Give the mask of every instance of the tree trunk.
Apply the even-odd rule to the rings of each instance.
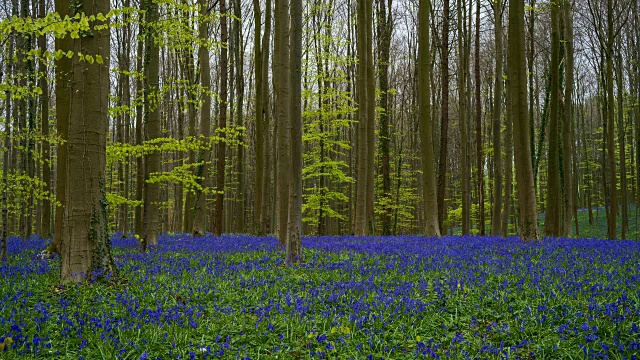
[[[493,149],[494,171],[493,183],[494,184],[491,225],[491,235],[498,236],[502,235],[501,226],[502,196],[502,182],[503,180],[501,134],[501,118],[503,93],[502,89],[503,79],[503,73],[502,40],[503,36],[502,31],[502,0],[495,0],[494,5],[495,29],[496,59],[495,78],[495,84],[493,106],[492,117],[493,115]]]
[[[475,22],[475,62],[474,66],[475,78],[475,122],[476,152],[476,172],[477,182],[479,231],[481,236],[485,236],[485,215],[484,198],[485,194],[484,179],[484,156],[482,136],[482,114],[481,91],[480,55],[480,4],[481,0],[477,0],[475,13],[476,17]]]
[[[46,62],[39,62],[40,70],[40,77],[39,86],[43,92],[40,97],[42,136],[43,136],[42,149],[42,179],[47,195],[43,200],[42,205],[42,209],[41,230],[40,235],[44,238],[50,238],[52,233],[51,228],[51,203],[48,197],[48,193],[51,192],[51,169],[49,129],[49,88],[47,80],[47,67]],[[46,17],[45,0],[38,0],[39,8],[38,12],[40,18]],[[46,37],[42,34],[38,39],[38,47],[43,54],[46,50]]]
[[[445,201],[446,179],[447,160],[448,150],[448,127],[449,115],[448,113],[449,99],[449,13],[450,7],[449,0],[444,0],[443,5],[443,23],[441,53],[441,120],[440,145],[438,180],[437,209],[438,209],[438,219],[441,233],[446,233],[446,216]]]
[[[369,0],[364,0],[357,3],[357,56],[358,60],[357,69],[357,87],[356,91],[358,108],[357,171],[356,186],[356,206],[355,223],[354,231],[356,236],[364,236],[368,234],[367,214],[368,184],[368,128],[369,124],[368,119],[368,75],[367,66],[368,62],[367,41],[368,8],[367,4]]]
[[[561,191],[560,174],[562,170],[560,166],[559,131],[560,127],[559,125],[560,105],[559,101],[560,91],[560,4],[551,4],[551,54],[549,120],[549,139],[547,180],[547,193],[545,223],[544,229],[547,236],[559,236],[561,233],[561,217],[562,213],[561,202]]]
[[[623,73],[621,49],[618,49],[616,79],[617,85],[617,94],[618,98],[617,103],[618,127],[618,135],[620,163],[620,172],[621,194],[620,198],[621,212],[621,239],[626,239],[628,228],[628,205],[627,201],[628,195],[627,174],[626,165],[626,147],[624,117],[624,109],[623,105],[624,101],[623,86]]]
[[[504,197],[504,210],[502,214],[501,236],[505,237],[509,235],[509,218],[511,214],[512,195],[513,185],[513,127],[511,121],[506,121],[505,144],[505,156]],[[507,119],[512,118],[511,111],[512,109],[510,104],[511,100],[511,96],[508,92],[507,97]],[[507,84],[510,82],[507,79]]]
[[[263,99],[262,112],[264,124],[264,168],[263,172],[264,176],[264,180],[262,184],[262,226],[265,234],[273,232],[274,217],[272,209],[274,209],[275,201],[271,201],[270,193],[271,189],[270,183],[272,170],[271,159],[269,148],[272,142],[271,137],[270,115],[269,78],[269,56],[271,31],[272,13],[272,4],[271,0],[266,0],[265,24],[265,28],[262,39],[262,93]]]
[[[195,207],[193,210],[194,218],[192,234],[197,237],[205,235],[206,203],[207,193],[205,190],[209,182],[209,164],[211,160],[211,143],[210,139],[211,117],[211,97],[209,93],[211,89],[211,83],[209,49],[205,44],[200,44],[198,51],[198,56],[200,67],[200,75],[201,87],[200,100],[202,100],[200,114],[200,129],[201,139],[204,143],[204,148],[199,152],[198,161],[203,163],[197,167],[196,174],[202,190],[196,191]],[[200,14],[199,20],[198,35],[201,41],[205,42],[208,38],[208,25],[209,21],[208,0],[199,0]],[[222,15],[221,20],[227,18]]]
[[[239,20],[234,21],[235,27],[234,35],[235,39],[235,63],[237,68],[236,73],[236,92],[237,100],[236,123],[239,128],[244,128],[244,122],[243,114],[244,108],[244,51],[242,33],[242,24]],[[238,192],[237,190],[237,222],[236,233],[245,233],[245,187],[244,183],[245,179],[244,168],[244,143],[239,142],[236,148],[238,156],[236,171]],[[238,19],[242,19],[241,7],[240,0],[234,0],[234,16]]]
[[[573,98],[574,76],[573,19],[572,2],[568,0],[563,3],[564,28],[565,34],[564,38],[565,58],[565,75],[564,102],[563,143],[563,175],[564,180],[563,187],[563,236],[570,236],[572,233],[572,219],[574,214],[575,192],[573,187],[574,181],[573,166],[572,161],[574,157],[573,114]]]
[[[517,192],[519,211],[519,226],[521,238],[528,240],[537,240],[539,236],[536,202],[533,174],[530,152],[531,147],[528,122],[526,68],[524,41],[524,0],[510,0],[509,5],[509,27],[508,54],[509,58],[507,65],[510,82],[510,91],[512,98],[511,104],[512,108],[514,134]]]
[[[303,30],[302,13],[302,0],[291,0],[290,67],[290,76],[291,96],[290,111],[291,117],[289,130],[291,139],[291,151],[290,155],[291,167],[290,175],[292,180],[290,190],[289,219],[286,248],[286,262],[289,264],[300,263],[302,256],[301,240],[302,236],[302,123],[301,91],[302,49],[302,34]]]
[[[607,0],[607,37],[605,53],[606,67],[606,79],[607,107],[606,118],[607,116],[606,135],[609,182],[609,192],[608,196],[609,202],[609,215],[607,219],[608,229],[608,238],[612,240],[616,239],[616,228],[617,224],[616,217],[618,209],[617,200],[617,178],[615,152],[614,108],[613,83],[613,62],[614,40],[614,19],[613,0]]]
[[[151,0],[147,0],[146,7],[147,24],[151,24],[147,32],[145,50],[145,67],[146,79],[144,99],[145,104],[145,124],[147,128],[149,141],[153,141],[161,136],[161,124],[159,110],[159,104],[155,101],[151,100],[157,98],[159,90],[159,64],[160,60],[159,47],[158,43],[154,39],[157,30],[152,27],[159,21],[158,4]],[[157,246],[159,221],[159,182],[145,182],[144,199],[143,224],[142,249],[145,251],[147,246]],[[160,172],[161,160],[161,152],[158,150],[153,150],[147,157],[148,161],[145,167],[145,172],[150,177]]]
[[[56,201],[60,204],[56,206],[54,222],[54,235],[52,243],[47,250],[51,252],[60,253],[60,247],[64,232],[64,218],[66,199],[67,164],[69,123],[68,121],[71,109],[71,97],[72,93],[71,84],[68,80],[72,73],[72,68],[71,60],[63,55],[56,63],[55,71],[56,117],[56,132],[60,139],[57,146],[56,167]],[[55,8],[61,17],[72,16],[68,1],[62,0],[56,0],[55,4]],[[72,38],[68,37],[55,39],[55,48],[60,49],[66,52],[72,49],[73,43]]]
[[[214,235],[219,236],[222,234],[224,225],[224,192],[225,184],[226,130],[228,91],[228,50],[226,46],[228,42],[228,37],[227,16],[220,17],[221,33],[221,42],[226,45],[221,48],[220,61],[220,98],[219,109],[218,136],[222,138],[217,147],[217,179],[216,183],[217,187],[214,226]],[[227,11],[226,0],[220,0],[220,11],[223,15]]]
[[[258,236],[266,236],[263,214],[263,184],[265,181],[264,154],[266,149],[264,132],[263,115],[266,110],[263,106],[263,86],[262,63],[263,51],[260,44],[261,34],[261,13],[259,0],[253,0],[254,22],[254,61],[255,83],[256,141],[255,194],[255,214],[254,218],[255,223],[254,230]]]
[[[434,161],[435,159],[433,148],[431,108],[430,102],[431,96],[430,79],[431,75],[430,71],[431,67],[429,15],[430,15],[430,0],[420,0],[418,14],[418,42],[419,46],[418,55],[418,95],[419,123],[421,138],[422,168],[423,173],[422,178],[424,222],[425,224],[424,235],[428,237],[436,236],[440,236],[440,227],[438,223],[437,200],[437,193]]]
[[[115,266],[111,255],[110,240],[107,228],[107,214],[105,193],[106,155],[106,129],[108,117],[110,29],[93,30],[93,36],[85,36],[72,41],[73,51],[85,54],[99,54],[103,59],[92,64],[75,56],[71,60],[71,74],[60,73],[59,67],[57,75],[71,81],[71,107],[68,113],[63,109],[57,109],[57,118],[59,122],[68,122],[68,133],[67,176],[66,189],[66,197],[64,217],[64,231],[60,246],[61,260],[61,282],[83,282],[89,275],[115,272]],[[79,3],[87,16],[109,13],[109,2],[93,2],[84,0]],[[55,10],[63,12],[71,5],[66,1],[59,1]],[[57,47],[63,51],[68,49]]]
[[[461,191],[462,195],[462,234],[466,235],[470,233],[470,179],[471,175],[468,132],[467,103],[467,96],[466,92],[467,82],[468,55],[467,50],[467,35],[465,29],[466,19],[466,5],[462,0],[457,0],[457,20],[458,42],[458,59],[459,63],[458,80],[459,107],[458,112],[459,116],[460,136],[462,160],[462,164],[461,179],[462,187]],[[463,15],[463,5],[465,10]]]
[[[391,110],[389,99],[389,56],[390,49],[392,28],[393,24],[392,19],[392,0],[378,0],[378,38],[379,42],[378,49],[378,71],[380,78],[380,105],[383,110],[380,113],[380,120],[379,149],[381,156],[381,168],[383,197],[386,198],[382,216],[382,235],[391,235],[391,197],[390,158],[390,141],[389,114]],[[389,11],[387,16],[387,6]]]
[[[134,215],[134,232],[138,237],[143,236],[143,198],[143,194],[145,186],[145,177],[144,162],[145,156],[137,156],[136,161],[136,200],[138,204],[136,207]],[[135,134],[135,143],[139,146],[143,146],[143,120],[144,114],[142,102],[138,100],[136,105]],[[150,50],[145,47],[144,34],[140,33],[138,37],[137,56],[137,60],[136,67],[139,74],[144,74],[143,52]],[[145,91],[142,76],[137,76],[136,81],[136,91],[138,99],[144,98]],[[145,10],[145,1],[140,1],[140,10]]]

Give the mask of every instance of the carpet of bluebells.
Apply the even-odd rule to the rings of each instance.
[[[640,242],[575,239],[549,239],[536,243],[522,243],[518,238],[462,237],[425,238],[416,236],[364,238],[330,237],[304,239],[304,263],[297,267],[286,266],[275,239],[238,236],[193,238],[181,235],[164,235],[157,250],[139,253],[136,240],[114,237],[114,253],[121,281],[102,281],[82,286],[58,287],[59,261],[38,259],[36,255],[47,245],[43,240],[9,240],[10,261],[0,264],[0,359],[60,358],[87,359],[321,359],[449,359],[558,359],[562,358],[629,359],[640,357]]]

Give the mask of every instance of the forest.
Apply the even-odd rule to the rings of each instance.
[[[389,359],[420,358],[601,358],[631,359],[640,354],[640,75],[640,2],[631,0],[5,0],[0,11],[0,359],[34,358],[141,359],[185,358],[288,359],[316,358]]]

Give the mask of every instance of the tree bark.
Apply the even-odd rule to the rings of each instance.
[[[45,186],[44,190],[48,193],[51,192],[51,168],[49,130],[49,88],[47,80],[47,67],[46,62],[40,61],[40,75],[39,86],[42,91],[40,98],[42,137],[43,135],[42,148],[42,180]],[[42,209],[41,230],[40,235],[44,238],[50,238],[52,233],[51,224],[51,202],[47,195],[42,202]],[[47,49],[45,34],[38,37],[38,46],[43,54]],[[38,11],[40,19],[46,17],[45,0],[38,0],[39,7]]]
[[[289,130],[291,139],[291,170],[290,174],[291,178],[289,213],[286,249],[286,263],[295,264],[300,262],[302,258],[302,249],[301,245],[302,233],[302,121],[301,93],[302,49],[302,34],[303,30],[302,13],[302,0],[291,0],[290,56],[290,74],[291,96],[290,111],[291,117]]]
[[[503,76],[503,70],[502,41],[503,35],[502,30],[502,0],[496,0],[494,3],[496,58],[494,95],[492,116],[493,120],[492,124],[493,130],[493,156],[494,164],[492,217],[491,220],[491,235],[498,236],[502,235],[501,226],[502,196],[502,182],[503,180],[501,134],[501,123],[503,91],[502,92]]]
[[[441,233],[446,233],[446,216],[445,201],[446,179],[447,160],[448,150],[448,129],[449,115],[448,113],[449,99],[449,15],[450,7],[449,0],[444,0],[443,5],[443,24],[441,50],[441,120],[440,143],[437,202],[438,216],[438,220]]]
[[[509,90],[512,95],[512,107],[514,135],[517,190],[519,213],[519,226],[521,238],[527,240],[537,240],[539,236],[537,213],[532,166],[530,152],[531,147],[528,122],[526,68],[524,41],[524,0],[512,0],[509,2],[508,59],[507,66],[511,89]]]
[[[613,93],[613,62],[614,40],[614,19],[613,0],[607,0],[607,36],[605,53],[606,69],[606,78],[607,108],[606,115],[607,119],[606,130],[606,136],[609,182],[608,194],[609,204],[609,215],[607,219],[608,231],[608,238],[612,240],[616,239],[617,215],[618,208],[617,201],[617,178],[615,152],[614,104],[615,104]]]
[[[368,186],[368,128],[369,124],[368,119],[368,100],[369,94],[367,85],[368,83],[368,74],[367,67],[369,54],[367,51],[367,24],[369,20],[367,16],[368,7],[366,3],[370,0],[365,0],[357,2],[357,55],[358,59],[357,70],[357,86],[356,93],[358,106],[357,155],[356,201],[354,232],[356,236],[364,236],[368,234],[367,212]]]
[[[431,96],[430,79],[431,75],[430,71],[431,67],[429,15],[431,5],[430,0],[420,0],[418,14],[418,98],[419,124],[421,139],[422,169],[423,173],[422,177],[423,199],[424,222],[425,224],[424,235],[428,237],[436,236],[440,236],[440,227],[438,223],[438,213],[436,210],[438,207],[434,159],[435,159],[433,147],[432,129],[431,106],[430,102]]]
[[[221,139],[217,147],[217,161],[216,165],[217,177],[217,186],[215,212],[214,227],[214,236],[221,236],[224,226],[224,202],[226,151],[226,130],[228,91],[228,50],[226,46],[228,42],[228,35],[227,16],[223,15],[220,19],[221,29],[221,42],[226,45],[221,48],[220,61],[220,97],[219,110],[218,135]],[[220,0],[220,13],[225,14],[227,10],[226,0]]]
[[[193,210],[194,218],[192,234],[197,237],[205,235],[205,221],[207,212],[206,205],[207,192],[205,190],[209,182],[209,166],[211,159],[211,143],[210,139],[211,117],[211,80],[209,50],[205,43],[208,38],[209,9],[209,0],[199,0],[198,4],[200,8],[200,15],[199,19],[198,36],[201,42],[198,51],[198,56],[200,67],[201,94],[200,97],[201,102],[200,117],[200,132],[204,147],[200,152],[198,157],[198,161],[203,163],[197,167],[196,173],[201,189],[196,192],[195,207]],[[227,19],[223,14],[222,19]]]
[[[461,203],[462,211],[462,234],[466,235],[470,233],[471,224],[470,219],[470,181],[471,175],[468,132],[469,128],[468,124],[467,109],[467,96],[466,92],[467,84],[468,55],[467,48],[468,39],[465,29],[466,22],[466,4],[461,0],[457,0],[457,20],[458,42],[458,84],[459,106],[458,112],[460,132],[460,137],[462,161],[461,179],[462,187],[461,191],[462,199]],[[465,12],[463,14],[463,7],[465,8]]]
[[[261,22],[262,20],[259,0],[253,0],[254,22],[254,63],[255,85],[256,139],[256,150],[255,193],[254,203],[255,209],[255,220],[254,230],[258,236],[266,236],[263,214],[263,184],[265,181],[264,154],[266,149],[264,131],[263,114],[266,110],[263,106],[263,83],[262,64],[263,50],[260,43],[261,35]]]
[[[393,23],[392,16],[392,0],[378,0],[378,39],[379,43],[378,48],[378,66],[380,93],[380,105],[383,110],[380,113],[380,122],[379,149],[381,156],[381,163],[382,185],[383,195],[386,199],[384,203],[384,212],[382,216],[382,235],[391,235],[391,198],[390,155],[390,138],[389,115],[391,110],[388,93],[389,91],[389,56]],[[387,6],[389,10],[389,14],[387,16]]]
[[[482,136],[482,114],[481,91],[480,55],[480,4],[481,0],[477,0],[475,13],[476,17],[475,22],[475,62],[474,66],[475,78],[475,122],[476,152],[476,172],[477,182],[479,231],[481,236],[485,236],[485,215],[484,198],[485,194],[484,179],[484,156]]]
[[[147,128],[148,137],[151,142],[161,136],[161,126],[158,100],[159,88],[159,65],[160,61],[159,46],[154,39],[156,32],[154,26],[159,20],[158,4],[151,0],[145,0],[147,23],[151,26],[147,29],[145,51],[145,67],[146,79],[144,99],[145,104],[145,124]],[[146,250],[146,246],[158,246],[159,211],[159,182],[150,182],[146,177],[144,195],[142,250]],[[145,172],[149,177],[161,172],[161,154],[160,150],[154,150],[147,157],[148,161],[145,167]]]
[[[572,4],[570,0],[565,0],[563,4],[564,28],[565,34],[564,38],[565,60],[565,77],[564,100],[563,143],[563,175],[564,180],[563,187],[563,236],[570,236],[572,233],[572,219],[574,214],[575,192],[573,186],[574,182],[573,165],[574,154],[573,117],[574,60],[574,49],[573,45],[574,41]]]
[[[92,36],[84,36],[72,42],[74,53],[101,55],[103,64],[81,61],[77,55],[71,59],[71,74],[63,74],[57,68],[57,76],[71,81],[70,110],[67,114],[66,109],[57,109],[57,119],[61,122],[68,122],[68,134],[67,175],[66,189],[66,199],[64,211],[64,230],[60,246],[61,260],[61,281],[80,283],[90,276],[114,272],[115,266],[111,256],[110,239],[107,229],[107,214],[105,193],[106,155],[106,135],[108,116],[110,29],[92,30]],[[79,4],[87,16],[109,13],[110,2],[95,2],[84,0]],[[70,5],[68,1],[59,1],[56,10],[65,12]]]
[[[560,174],[562,170],[560,164],[559,134],[560,124],[559,126],[560,105],[559,101],[560,91],[560,5],[555,3],[551,5],[551,54],[549,120],[549,138],[547,182],[547,193],[545,221],[544,231],[547,236],[560,236],[562,223],[561,190]]]
[[[236,85],[237,106],[236,115],[236,123],[239,128],[244,128],[244,90],[245,86],[244,81],[244,52],[242,32],[242,24],[240,20],[236,20],[234,33],[235,43]],[[236,146],[238,156],[236,165],[236,178],[238,190],[237,195],[236,233],[245,233],[245,194],[246,194],[244,182],[245,182],[244,145],[241,141]],[[241,5],[239,0],[234,0],[234,14],[237,19],[242,19]]]

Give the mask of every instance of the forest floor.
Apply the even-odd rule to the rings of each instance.
[[[35,260],[47,242],[40,240],[21,242],[14,238],[9,241],[10,260],[0,264],[0,359],[62,358],[85,359],[192,359],[215,358],[244,359],[296,359],[319,358],[361,359],[468,358],[550,359],[571,358],[631,358],[640,351],[640,242],[575,239],[550,239],[537,243],[522,243],[518,238],[464,237],[425,238],[417,236],[363,238],[345,237],[304,238],[304,263],[297,267],[286,266],[275,239],[234,235],[198,238],[180,235],[161,236],[159,247],[146,253],[138,252],[136,239],[114,239],[114,253],[120,276],[127,282],[99,281],[90,285],[58,288],[59,261]]]

